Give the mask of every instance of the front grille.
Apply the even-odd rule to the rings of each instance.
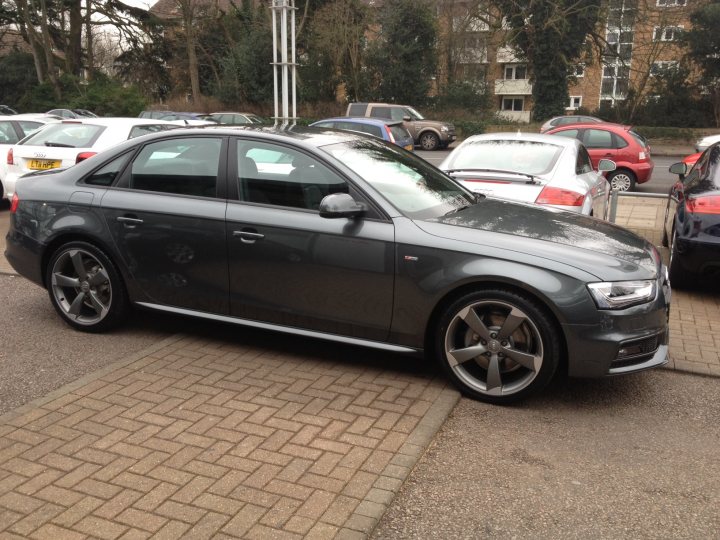
[[[656,335],[623,343],[618,351],[617,358],[611,363],[611,369],[629,366],[642,363],[652,358],[655,353],[663,342],[664,334],[656,334]]]

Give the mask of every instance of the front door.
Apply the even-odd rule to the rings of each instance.
[[[318,209],[321,199],[331,193],[349,193],[361,201],[363,197],[340,175],[318,160],[295,149],[272,143],[249,140],[239,140],[232,145],[235,155],[229,159],[237,165],[237,186],[240,201],[228,204],[227,230],[230,279],[230,311],[234,316],[317,331],[382,341],[387,338],[391,321],[394,281],[394,225],[373,212],[361,219],[329,219],[320,217]]]
[[[226,199],[223,192],[224,172],[225,154],[223,139],[217,137],[172,138],[147,144],[125,169],[116,189],[109,189],[100,203],[117,250],[132,274],[133,280],[150,303],[220,314],[228,314],[228,279],[225,228]]]

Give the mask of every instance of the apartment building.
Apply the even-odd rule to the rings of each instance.
[[[651,94],[653,77],[662,70],[676,68],[684,52],[678,41],[681,31],[690,27],[689,14],[708,0],[607,0],[603,8],[598,33],[602,46],[588,45],[587,55],[570,70],[569,100],[566,109],[568,115],[581,108],[593,111],[626,99],[631,88],[643,98]],[[454,2],[455,15],[452,24],[458,29],[458,22],[469,16],[466,10],[475,10],[477,23],[467,26],[465,43],[469,50],[458,56],[459,60],[454,68],[458,76],[475,73],[484,75],[498,115],[512,121],[530,122],[533,107],[531,73],[528,65],[509,43],[505,43],[508,32],[501,22],[493,24],[498,15],[478,2]]]

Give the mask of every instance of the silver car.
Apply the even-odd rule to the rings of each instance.
[[[512,133],[497,133],[472,136],[465,140],[443,161],[439,168],[460,182],[473,192],[508,200],[545,205],[601,218],[606,218],[610,188],[606,179],[598,172],[593,169],[591,159],[585,147],[576,140],[557,137],[551,135]],[[603,158],[598,164],[600,172],[615,170],[615,162]]]

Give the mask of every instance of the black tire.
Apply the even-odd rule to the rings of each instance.
[[[634,173],[627,169],[620,169],[612,172],[607,178],[611,189],[617,189],[620,191],[635,191],[636,177]]]
[[[672,242],[670,246],[669,277],[671,287],[678,289],[687,289],[693,277],[682,267],[680,260],[681,255],[678,250],[677,241],[677,233],[675,229],[673,229],[673,233]]]
[[[472,398],[491,403],[508,403],[520,400],[544,388],[552,378],[559,364],[561,352],[560,332],[542,307],[533,300],[519,293],[500,289],[486,289],[467,294],[452,302],[444,311],[439,320],[435,335],[435,354],[446,373],[462,393]]]
[[[428,151],[432,151],[438,149],[440,145],[440,140],[438,136],[434,133],[430,131],[426,131],[421,134],[419,139],[419,143],[422,150]]]
[[[79,241],[74,241],[62,245],[51,256],[46,269],[46,283],[51,302],[63,320],[75,329],[88,332],[101,332],[111,329],[123,321],[129,310],[129,302],[123,281],[116,267],[104,252],[90,243]]]

